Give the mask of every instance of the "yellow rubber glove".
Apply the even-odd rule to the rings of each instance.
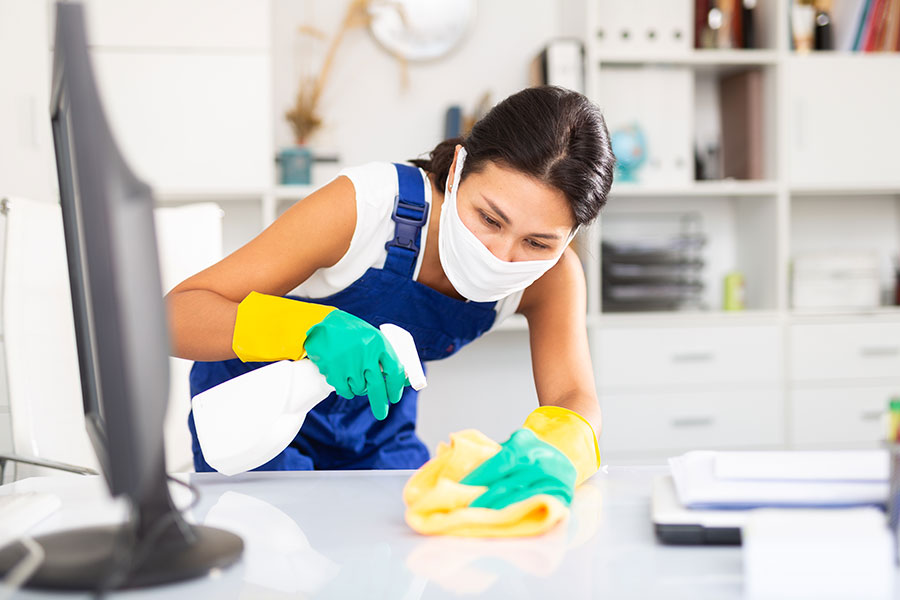
[[[308,330],[321,321],[336,308],[334,307],[269,295],[252,292],[239,304],[234,330],[232,347],[236,355],[244,362],[291,360],[299,360],[305,356],[304,344]]]
[[[584,417],[573,411],[559,406],[543,406],[534,410],[522,426],[533,431],[538,438],[554,446],[569,458],[575,467],[577,475],[575,485],[578,486],[596,472],[600,465],[600,454],[597,438],[592,426]]]
[[[469,506],[472,501],[486,491],[486,487],[459,484],[460,480],[500,450],[500,445],[476,430],[465,430],[450,435],[450,444],[440,443],[435,456],[418,470],[408,481],[402,494],[407,508],[406,521],[413,530],[426,535],[450,535],[476,537],[513,537],[538,535],[546,532],[568,516],[569,507],[554,496],[538,494],[500,509],[473,507]]]

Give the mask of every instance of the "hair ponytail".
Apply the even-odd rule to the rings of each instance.
[[[429,154],[428,159],[415,159],[408,161],[412,164],[434,175],[436,184],[439,190],[443,190],[446,186],[446,182],[455,153],[455,149],[456,145],[463,145],[465,140],[461,137],[456,137],[440,142]]]

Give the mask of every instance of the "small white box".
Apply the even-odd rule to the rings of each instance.
[[[871,252],[829,251],[799,255],[794,259],[792,282],[792,293],[793,307],[798,309],[847,308],[873,308],[879,306],[881,292],[879,276],[879,266],[877,254]]]
[[[693,43],[693,3],[689,0],[598,0],[597,23],[594,37],[599,54],[645,54],[662,55],[685,54],[691,51]]]

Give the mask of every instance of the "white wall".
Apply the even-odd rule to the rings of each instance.
[[[56,187],[52,158],[52,141],[49,122],[50,61],[48,31],[48,5],[40,0],[0,0],[0,195],[19,196],[48,201],[54,200]]]
[[[456,102],[468,113],[487,90],[494,103],[528,85],[528,65],[548,40],[559,33],[559,3],[542,0],[478,0],[475,27],[453,54],[434,62],[408,65],[409,88],[402,89],[399,64],[363,29],[351,30],[340,48],[322,101],[323,130],[311,140],[313,146],[339,155],[341,163],[349,166],[375,160],[403,161],[428,152],[442,139],[445,109]],[[451,432],[473,427],[502,442],[538,404],[532,377],[527,333],[504,331],[487,335],[449,359],[428,364],[428,388],[421,393],[417,431],[431,450]],[[292,133],[282,114],[293,104],[299,72],[298,49],[310,47],[295,35],[298,25],[311,25],[333,36],[343,15],[345,3],[320,0],[275,0],[273,8],[274,130],[276,149],[294,143]],[[331,173],[323,168],[314,184],[325,184]],[[311,55],[311,63],[320,64],[321,56]]]
[[[459,48],[442,60],[408,66],[409,88],[402,89],[400,65],[363,28],[350,32],[340,50],[323,98],[324,127],[311,143],[324,152],[338,155],[345,166],[376,160],[402,161],[428,152],[442,138],[445,108],[458,102],[468,113],[486,91],[494,103],[528,85],[528,65],[547,40],[557,35],[559,3],[542,0],[479,0],[475,26]],[[49,0],[0,0],[0,146],[0,192],[55,201],[55,176],[48,116],[50,51],[53,26]],[[536,404],[527,339],[525,332],[501,332],[480,340],[451,359],[430,365],[429,386],[420,403],[420,433],[430,447],[460,428],[475,427],[498,439],[504,439]],[[153,56],[172,57],[179,46],[188,62],[199,53],[190,33],[216,27],[200,18],[183,20],[162,39],[115,35],[115,20],[129,16],[123,6],[162,14],[180,10],[174,0],[158,3],[142,0],[89,0],[89,25],[96,36],[95,63],[111,124],[138,172],[167,173],[141,158],[170,155],[178,136],[197,137],[180,113],[168,115],[184,130],[172,136],[157,135],[123,139],[141,127],[123,127],[135,119],[123,92],[107,87],[117,78],[106,57],[118,60],[131,59],[134,53],[121,48],[133,45]],[[298,78],[296,27],[305,23],[334,34],[347,4],[333,0],[272,0],[272,147],[261,159],[271,161],[278,149],[294,142],[283,114],[292,103]],[[225,213],[247,216],[242,234],[256,234],[255,203],[232,203]],[[211,5],[209,0],[182,2],[185,14]],[[147,25],[150,30],[160,31],[161,18],[152,18]],[[306,57],[321,61],[324,44]],[[331,175],[324,169],[315,184],[324,184]],[[224,6],[249,7],[243,0],[232,0]],[[166,114],[153,114],[153,120],[165,124]],[[200,187],[177,180],[178,188]],[[234,114],[236,122],[256,117]],[[211,23],[230,22],[224,14]],[[168,103],[165,109],[177,112],[178,106]],[[226,215],[226,239],[230,220]],[[209,189],[222,187],[209,182]],[[224,125],[234,134],[238,129]]]
[[[460,104],[465,111],[471,111],[484,92],[489,91],[494,103],[528,85],[528,67],[531,60],[558,30],[558,3],[545,0],[478,0],[475,27],[463,42],[451,55],[430,63],[408,64],[409,88],[402,90],[400,66],[365,29],[355,29],[348,34],[339,50],[323,98],[321,114],[326,125],[311,141],[312,146],[339,153],[342,164],[353,165],[375,160],[403,161],[429,151],[442,138],[445,109],[452,104]],[[273,34],[275,142],[277,149],[294,143],[292,132],[282,115],[293,103],[297,88],[297,79],[306,59],[314,65],[320,64],[324,44],[318,44],[319,55],[299,54],[304,50],[317,50],[295,34],[299,25],[310,25],[321,30],[331,37],[337,29],[345,9],[345,3],[323,0],[274,0],[273,13],[274,30]]]

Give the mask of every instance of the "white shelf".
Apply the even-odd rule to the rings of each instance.
[[[256,201],[269,197],[278,200],[299,200],[309,195],[319,187],[315,185],[278,185],[270,187],[250,188],[241,188],[170,189],[154,190],[154,194],[158,203],[183,203],[213,201],[218,202],[233,202]]]
[[[154,195],[157,202],[163,204],[202,202],[235,202],[258,201],[268,193],[268,188],[225,189],[219,188],[198,189],[184,189],[154,190]]]
[[[881,184],[877,183],[862,185],[845,186],[841,185],[794,185],[789,188],[791,195],[798,197],[845,196],[865,195],[869,196],[884,195],[900,195],[900,182],[892,184],[888,183]]]
[[[812,321],[832,321],[836,320],[869,321],[874,320],[895,321],[900,319],[900,306],[882,306],[869,309],[791,309],[789,314],[793,321],[807,322]]]
[[[732,50],[697,50],[679,55],[675,54],[636,53],[621,54],[607,53],[598,55],[597,60],[600,64],[613,65],[654,65],[696,67],[705,68],[719,68],[763,66],[771,66],[778,63],[779,55],[777,51],[765,49],[734,49]]]
[[[644,185],[637,183],[624,183],[614,184],[609,195],[615,197],[714,197],[722,196],[729,197],[759,197],[774,196],[778,191],[777,183],[773,181],[752,181],[723,180],[719,181],[699,181],[683,186],[670,186]]]
[[[674,326],[739,325],[753,325],[778,323],[782,317],[782,313],[774,310],[745,310],[741,311],[676,311],[603,313],[588,316],[589,327],[631,327],[642,326],[663,327]]]
[[[785,56],[792,61],[831,61],[837,59],[843,60],[878,61],[900,61],[900,52],[872,52],[850,51],[817,51],[805,53],[800,53],[793,51],[788,51]]]

